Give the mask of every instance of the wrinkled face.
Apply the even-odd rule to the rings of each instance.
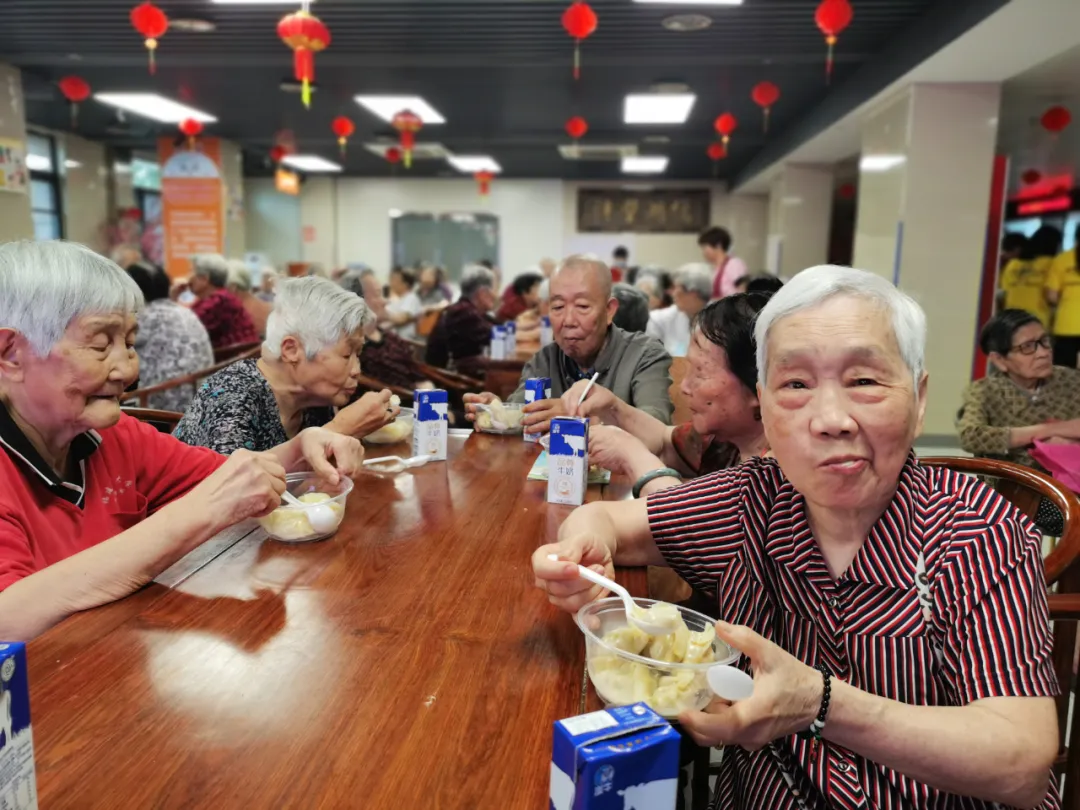
[[[564,267],[551,279],[549,308],[554,340],[565,354],[579,364],[595,359],[604,343],[617,307],[617,301],[613,298],[606,298],[600,281],[593,269],[586,267]]]
[[[694,430],[703,436],[712,435],[722,441],[735,441],[762,431],[761,422],[756,416],[758,402],[756,394],[748,390],[730,369],[726,352],[723,348],[711,342],[695,328],[687,354],[689,368],[681,385],[681,391],[687,399]]]
[[[139,365],[134,346],[137,328],[135,315],[114,313],[107,315],[80,316],[73,321],[46,358],[38,358],[30,351],[23,352],[22,378],[17,396],[19,412],[42,433],[76,435],[91,429],[100,430],[116,424],[120,416],[120,395],[138,378]]]
[[[361,285],[365,301],[375,316],[377,322],[385,320],[386,316],[386,302],[382,291],[382,287],[375,278],[374,276],[369,275],[362,278]]]
[[[494,309],[496,301],[494,291],[488,287],[483,287],[476,292],[472,299],[475,306],[482,312],[487,313]]]
[[[1024,380],[1037,380],[1048,379],[1053,373],[1052,355],[1046,330],[1040,323],[1031,323],[1017,329],[1013,334],[1010,351],[1005,356],[995,353],[990,353],[990,360],[1001,371]],[[1032,352],[1025,355],[1025,351]]]
[[[839,512],[884,507],[892,495],[914,439],[921,430],[925,408],[926,382],[925,373],[916,392],[912,374],[902,360],[888,313],[865,298],[841,295],[775,322],[768,337],[766,379],[758,385],[763,422],[769,444],[783,470],[811,507]]]
[[[296,381],[309,396],[328,405],[343,407],[349,403],[358,386],[361,370],[359,357],[364,345],[363,333],[359,331],[350,337],[343,337],[334,345],[320,351],[310,360],[301,350],[294,372]]]
[[[675,306],[681,311],[692,317],[695,315],[704,307],[705,303],[697,294],[689,291],[680,284],[675,284],[672,290],[672,299]]]

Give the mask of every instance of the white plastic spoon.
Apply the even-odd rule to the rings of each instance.
[[[633,598],[625,588],[613,581],[583,566],[577,565],[579,576],[605,588],[621,598],[624,604],[628,623],[648,634],[654,636],[664,636],[674,632],[675,628],[668,624],[650,622],[646,611],[636,604]],[[553,561],[559,562],[557,555],[552,554],[547,557]]]
[[[376,472],[396,473],[426,464],[433,457],[425,455],[402,459],[398,457],[390,456],[368,459],[362,462],[363,467],[385,465],[383,469],[376,470]]]
[[[330,532],[335,530],[338,524],[338,517],[327,504],[305,504],[287,491],[282,494],[283,500],[291,506],[305,510],[306,516],[314,532],[321,534]]]
[[[753,692],[753,679],[741,670],[729,665],[719,665],[707,669],[706,677],[712,691],[719,697],[733,702],[749,698]]]

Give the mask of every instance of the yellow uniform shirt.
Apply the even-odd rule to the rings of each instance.
[[[1031,260],[1012,259],[1006,266],[1001,276],[1001,288],[1005,293],[1004,308],[1014,308],[1027,311],[1039,318],[1043,325],[1049,329],[1051,309],[1045,297],[1047,282],[1054,259],[1050,257],[1039,257]]]
[[[1058,292],[1060,296],[1054,320],[1053,334],[1065,337],[1080,337],[1080,270],[1077,259],[1077,251],[1073,249],[1060,254],[1053,263],[1046,282],[1047,289]]]

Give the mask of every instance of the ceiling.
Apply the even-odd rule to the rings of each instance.
[[[571,79],[572,43],[559,23],[568,0],[318,0],[312,8],[334,35],[331,47],[316,57],[318,89],[310,112],[279,84],[291,76],[291,54],[275,35],[276,21],[292,6],[211,4],[210,0],[157,0],[171,18],[190,17],[213,21],[217,31],[205,34],[171,31],[160,41],[157,76],[149,76],[142,41],[127,19],[134,0],[4,0],[0,59],[23,69],[28,122],[59,130],[70,129],[69,110],[54,82],[72,72],[88,80],[96,91],[154,91],[187,102],[219,118],[207,131],[242,144],[248,173],[268,171],[267,153],[278,130],[294,131],[301,150],[336,159],[337,149],[329,124],[336,115],[349,115],[358,128],[344,166],[351,175],[387,175],[391,168],[359,145],[395,133],[351,100],[358,93],[420,94],[449,120],[446,125],[426,127],[418,139],[439,142],[457,154],[490,153],[509,177],[620,178],[618,163],[565,161],[555,147],[568,141],[562,126],[569,116],[583,114],[591,126],[583,144],[637,144],[642,152],[670,155],[669,178],[709,178],[714,172],[704,150],[713,138],[712,121],[721,111],[730,110],[741,120],[718,176],[727,180],[789,142],[804,120],[825,107],[842,112],[866,100],[865,76],[896,69],[898,52],[920,60],[924,29],[932,20],[935,39],[956,37],[1003,0],[853,0],[855,20],[839,41],[833,86],[824,84],[824,42],[813,21],[818,0],[748,0],[740,7],[635,4],[629,0],[590,0],[600,19],[598,32],[583,44],[581,81]],[[663,82],[686,83],[699,98],[687,124],[674,126],[628,126],[622,122],[622,96]],[[123,148],[151,148],[155,137],[176,130],[131,116],[119,125],[112,109],[91,100],[79,112],[79,134]],[[750,99],[751,86],[767,78],[783,91],[767,135],[762,132],[760,112]],[[703,32],[671,32],[661,25],[665,17],[685,12],[704,13],[713,23]],[[444,161],[417,161],[411,173],[422,176],[454,174]]]

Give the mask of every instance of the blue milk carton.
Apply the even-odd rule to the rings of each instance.
[[[586,491],[588,471],[588,419],[575,417],[556,417],[551,420],[550,439],[548,453],[548,486],[547,501],[551,503],[582,505]]]
[[[24,643],[0,643],[0,808],[7,810],[38,810],[34,756],[31,726],[26,656]]]
[[[505,344],[506,358],[511,359],[515,354],[517,349],[516,342],[516,323],[513,321],[509,321],[502,327],[506,330]]]
[[[436,460],[445,460],[447,456],[448,406],[448,395],[445,390],[435,389],[431,390],[417,390],[414,394],[414,405],[415,409],[412,450],[412,456],[431,456]]]
[[[494,360],[502,360],[507,359],[508,355],[507,350],[507,332],[505,326],[493,326],[491,331],[490,354],[490,358]]]
[[[553,343],[553,335],[550,317],[548,316],[542,316],[540,323],[540,346],[543,347]]]
[[[544,400],[551,398],[551,378],[545,377],[538,378],[529,378],[525,383],[525,390],[524,394],[526,404]],[[528,442],[537,442],[540,434],[523,431],[523,439]]]
[[[630,706],[616,707],[555,722],[550,779],[549,810],[675,810],[678,783],[680,735],[668,722],[642,702]]]

